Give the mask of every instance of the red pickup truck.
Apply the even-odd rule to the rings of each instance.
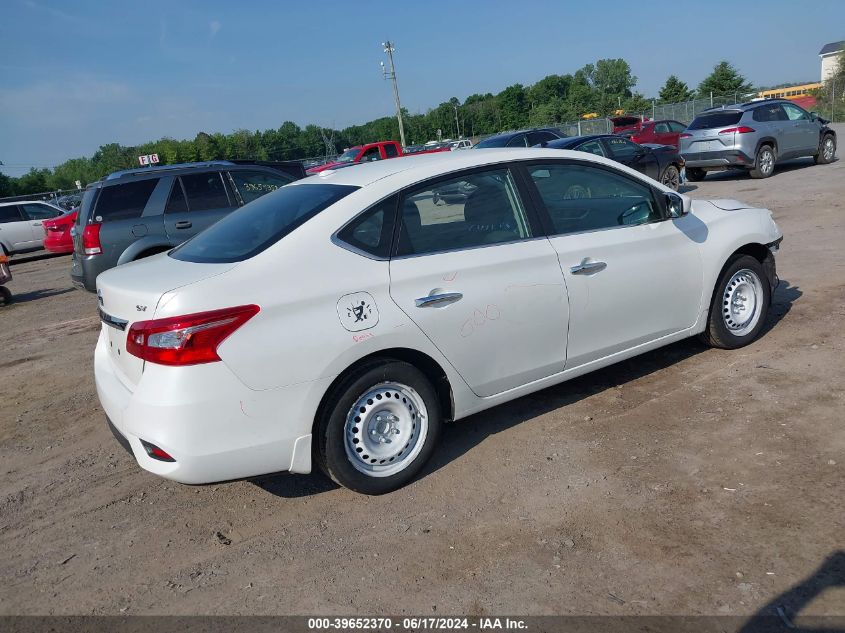
[[[315,174],[325,170],[361,162],[367,162],[407,156],[398,142],[394,141],[382,141],[349,148],[334,161],[319,165],[306,170],[306,174]],[[414,153],[414,155],[449,151],[449,147],[438,147],[438,148]]]

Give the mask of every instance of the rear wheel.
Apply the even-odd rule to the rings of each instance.
[[[364,494],[382,494],[398,489],[411,481],[432,455],[438,438],[442,421],[439,401],[435,389],[425,375],[409,363],[383,359],[359,368],[335,388],[317,422],[315,452],[315,460],[324,472],[338,484]]]
[[[750,171],[751,177],[759,179],[770,177],[774,172],[776,160],[775,154],[773,148],[769,145],[763,145],[758,150],[755,162],[755,166]]]
[[[676,191],[678,190],[680,183],[680,173],[678,169],[675,165],[669,165],[662,174],[660,183]]]
[[[729,261],[723,270],[715,289],[711,304],[707,328],[701,335],[702,340],[708,345],[725,349],[735,349],[751,343],[762,330],[771,300],[771,289],[761,263],[753,257],[746,255],[735,255]]]
[[[836,141],[833,135],[829,134],[824,136],[819,149],[819,153],[813,157],[816,164],[827,164],[833,161],[836,149]]]
[[[12,303],[12,293],[4,286],[0,286],[0,307],[6,306]]]
[[[706,170],[699,168],[686,168],[686,176],[688,180],[695,182],[702,181],[706,176]]]

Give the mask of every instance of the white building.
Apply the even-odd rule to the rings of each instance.
[[[830,78],[837,71],[838,65],[839,55],[845,48],[845,41],[839,41],[826,44],[822,48],[819,53],[821,60],[821,81],[823,82]]]

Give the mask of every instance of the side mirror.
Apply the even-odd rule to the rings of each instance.
[[[690,199],[673,192],[666,192],[665,197],[667,209],[671,218],[679,218],[687,215],[690,211],[691,201]]]
[[[810,114],[811,118],[815,120],[815,119],[819,118],[819,116],[817,112],[815,111],[811,111]]]

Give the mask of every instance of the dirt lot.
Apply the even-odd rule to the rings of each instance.
[[[725,173],[688,187],[693,197],[731,197],[771,208],[786,237],[778,261],[781,281],[763,338],[735,353],[711,350],[689,340],[448,426],[439,453],[420,479],[404,490],[371,499],[335,487],[321,476],[278,475],[220,485],[191,487],[168,482],[140,470],[107,431],[93,385],[92,354],[98,328],[94,296],[70,288],[67,257],[18,259],[12,269],[17,303],[0,311],[0,543],[0,614],[306,614],[753,614],[781,604],[807,614],[845,614],[845,537],[845,160],[824,167],[798,160],[765,182]]]

